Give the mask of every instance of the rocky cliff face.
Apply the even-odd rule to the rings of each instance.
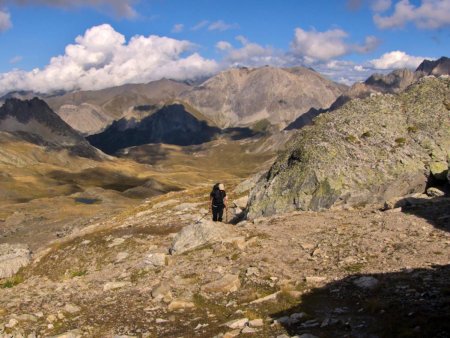
[[[202,84],[181,95],[180,99],[188,103],[210,118],[221,127],[250,125],[262,120],[266,120],[283,128],[299,116],[313,108],[327,108],[343,91],[342,86],[326,79],[312,70],[304,68],[283,69],[271,67],[264,67],[255,69],[243,68],[225,71],[211,78]]]
[[[2,107],[0,107],[0,131],[11,133],[28,142],[53,148],[60,149],[65,148],[77,155],[85,157],[95,158],[99,158],[100,154],[97,150],[90,146],[82,136],[67,124],[55,113],[50,108],[45,102],[37,98],[31,100],[7,99]]]
[[[319,210],[343,205],[362,206],[369,204],[380,204],[392,198],[424,190],[430,175],[430,167],[447,166],[447,159],[450,154],[450,78],[424,78],[403,93],[396,95],[377,95],[361,100],[353,100],[337,110],[317,117],[314,125],[301,130],[285,152],[281,154],[266,176],[262,178],[252,192],[250,200],[249,214],[250,218],[295,210]]]

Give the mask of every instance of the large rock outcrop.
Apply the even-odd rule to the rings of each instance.
[[[450,79],[446,77],[437,78],[430,77],[422,79],[399,95],[374,95],[363,100],[352,100],[339,109],[316,118],[314,125],[302,129],[276,161],[268,173],[258,183],[251,193],[248,215],[251,218],[296,210],[319,210],[343,205],[362,206],[368,204],[380,204],[392,198],[416,192],[423,192],[433,163],[446,161],[450,153]]]

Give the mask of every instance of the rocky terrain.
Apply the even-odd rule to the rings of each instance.
[[[118,156],[114,158],[95,149],[39,99],[24,102],[11,98],[0,110],[0,332],[0,337],[219,337],[306,337],[449,337],[450,303],[448,282],[450,274],[450,77],[425,76],[416,81],[414,73],[399,72],[383,77],[373,76],[368,80],[376,90],[369,97],[353,100],[332,111],[323,110],[314,96],[308,98],[304,116],[297,122],[302,130],[276,133],[274,125],[283,126],[293,120],[287,93],[296,88],[298,78],[307,77],[332,97],[344,89],[317,77],[317,73],[303,68],[281,69],[266,68],[236,69],[214,77],[186,92],[222,90],[221,81],[228,81],[234,98],[216,106],[225,113],[208,115],[187,103],[175,100],[168,104],[146,98],[139,105],[129,106],[134,99],[117,103],[119,120],[101,134],[103,149]],[[261,110],[248,110],[244,100],[237,105],[243,114],[235,117],[227,105],[236,98],[234,89],[262,89],[255,79],[271,84],[276,97],[258,97],[280,117],[261,115]],[[229,201],[224,223],[211,223],[208,210],[210,188],[219,180],[225,184]],[[446,71],[442,61],[423,65],[421,72]],[[218,128],[230,117],[230,124],[252,124],[251,128]],[[97,157],[72,149],[81,144],[94,151]],[[182,133],[192,139],[208,137],[186,145]],[[381,93],[384,82],[397,89]],[[83,93],[79,103],[94,93]],[[179,144],[153,143],[180,140]],[[275,153],[287,145],[274,162]],[[290,107],[278,110],[276,104]],[[172,89],[174,83],[162,81]],[[127,142],[116,143],[119,136]]]
[[[318,210],[336,207],[374,205],[383,206],[386,202],[395,204],[395,199],[414,193],[422,193],[433,180],[446,182],[445,173],[449,167],[447,163],[450,153],[450,81],[448,76],[439,78],[432,77],[424,78],[401,94],[395,95],[388,94],[375,96],[361,100],[352,100],[339,109],[322,115],[315,119],[313,125],[302,129],[279,157],[266,176],[263,176],[252,193],[248,215],[252,218],[297,210]]]
[[[211,222],[201,218],[206,214],[209,186],[157,197],[116,216],[106,217],[77,232],[33,252],[33,260],[8,279],[4,279],[0,293],[0,329],[3,337],[245,337],[384,337],[397,336],[420,337],[446,337],[450,329],[446,318],[450,310],[448,283],[450,255],[449,197],[418,199],[413,206],[383,212],[371,209],[346,211],[298,212],[230,225]],[[229,220],[246,205],[239,188],[233,191],[228,183],[230,200]],[[15,257],[27,260],[29,253],[17,250]],[[5,263],[0,260],[0,272]]]
[[[343,91],[343,87],[323,77],[315,71],[301,67],[284,69],[271,67],[253,68],[238,68],[225,71],[209,79],[200,85],[180,95],[180,100],[185,101],[211,119],[220,127],[237,126],[248,126],[263,120],[282,128],[312,108],[328,108]]]

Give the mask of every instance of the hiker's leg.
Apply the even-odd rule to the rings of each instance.
[[[213,220],[215,223],[218,219],[218,208],[216,206],[212,206]]]
[[[224,207],[223,206],[219,206],[218,209],[218,221],[222,222],[223,214]]]

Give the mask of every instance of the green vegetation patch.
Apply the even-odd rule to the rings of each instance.
[[[23,282],[24,280],[23,276],[19,274],[16,275],[7,279],[0,284],[0,287],[3,288],[12,288],[17,285]]]

